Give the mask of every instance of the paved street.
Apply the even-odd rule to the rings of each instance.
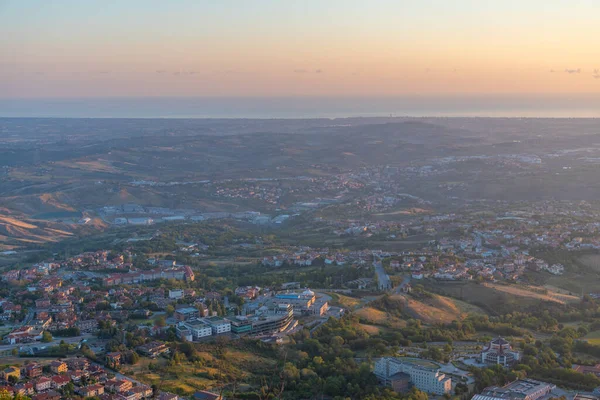
[[[24,349],[35,347],[39,348],[44,347],[50,347],[59,345],[61,341],[63,341],[68,344],[79,343],[81,340],[95,338],[95,336],[90,334],[83,335],[74,337],[62,338],[54,338],[52,342],[46,343],[38,342],[21,344],[17,344],[11,345],[12,344],[4,345],[0,345],[0,352],[9,351],[15,348]]]
[[[386,273],[380,260],[374,260],[373,263],[377,276],[378,280],[378,286],[379,290],[388,290],[392,288],[392,283],[390,278],[388,274]]]
[[[411,279],[411,278],[410,274],[406,274],[408,275],[405,275],[401,284],[395,288],[394,293],[397,294],[401,294],[404,288],[410,283]]]

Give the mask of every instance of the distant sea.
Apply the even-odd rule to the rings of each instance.
[[[275,98],[243,97],[156,97],[74,98],[14,99],[0,98],[0,117],[106,118],[305,118],[382,117],[394,116],[429,117],[513,117],[600,118],[600,95],[574,96],[508,96],[490,97],[484,96],[438,97],[413,96],[397,97],[352,97],[348,98],[320,97],[279,97]]]

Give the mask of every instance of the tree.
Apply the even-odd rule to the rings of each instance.
[[[71,396],[74,394],[74,390],[75,388],[73,383],[72,382],[68,382],[62,389],[64,397],[65,396]]]
[[[175,310],[175,309],[172,305],[168,305],[166,308],[166,314],[170,317],[174,314]]]
[[[45,343],[47,343],[52,342],[53,338],[50,332],[48,331],[43,331],[41,341]]]
[[[460,396],[469,392],[469,388],[468,387],[465,383],[460,382],[456,384],[455,389],[455,394],[458,396]]]
[[[166,325],[166,321],[164,316],[159,316],[155,321],[155,326],[160,327],[165,327]]]
[[[18,394],[14,396],[5,389],[1,389],[3,390],[0,390],[0,400],[32,400],[28,397],[24,396]]]
[[[131,354],[130,358],[130,362],[133,366],[134,365],[138,363],[140,358],[136,351],[132,351]]]

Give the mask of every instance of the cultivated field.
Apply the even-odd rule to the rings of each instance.
[[[466,303],[476,307],[473,312],[481,311],[491,315],[498,315],[516,310],[526,309],[531,306],[537,305],[544,302],[550,302],[563,303],[566,301],[576,301],[577,298],[573,296],[563,297],[553,297],[549,294],[543,295],[541,287],[535,288],[541,292],[537,293],[512,286],[508,286],[488,284],[480,284],[473,282],[444,282],[428,281],[424,283],[427,289],[441,295],[461,300],[461,304]],[[469,312],[465,307],[463,312]]]
[[[401,328],[406,326],[406,321],[403,320],[397,317],[392,316],[385,312],[368,306],[356,311],[355,314],[367,325],[374,325],[377,327],[384,327]],[[369,328],[372,330],[374,328]]]
[[[486,287],[520,297],[525,297],[554,302],[561,304],[566,304],[566,303],[579,301],[579,298],[576,296],[555,292],[539,287],[530,286],[525,288],[510,285],[501,285],[489,283],[482,284]]]
[[[435,295],[430,299],[418,300],[411,297],[407,297],[407,312],[416,318],[421,320],[426,323],[430,324],[439,323],[447,324],[455,320],[462,320],[467,314],[462,311],[452,299],[441,296]]]

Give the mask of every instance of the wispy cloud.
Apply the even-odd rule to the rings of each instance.
[[[180,70],[178,71],[173,71],[171,74],[175,76],[180,77],[193,76],[199,74],[199,72],[194,70]]]
[[[323,73],[323,70],[319,68],[313,70],[301,68],[297,69],[296,68],[293,72],[297,74],[308,74],[310,73],[319,74]]]
[[[581,68],[573,69],[567,69],[569,68],[565,69],[565,72],[569,74],[580,74],[582,72]]]

